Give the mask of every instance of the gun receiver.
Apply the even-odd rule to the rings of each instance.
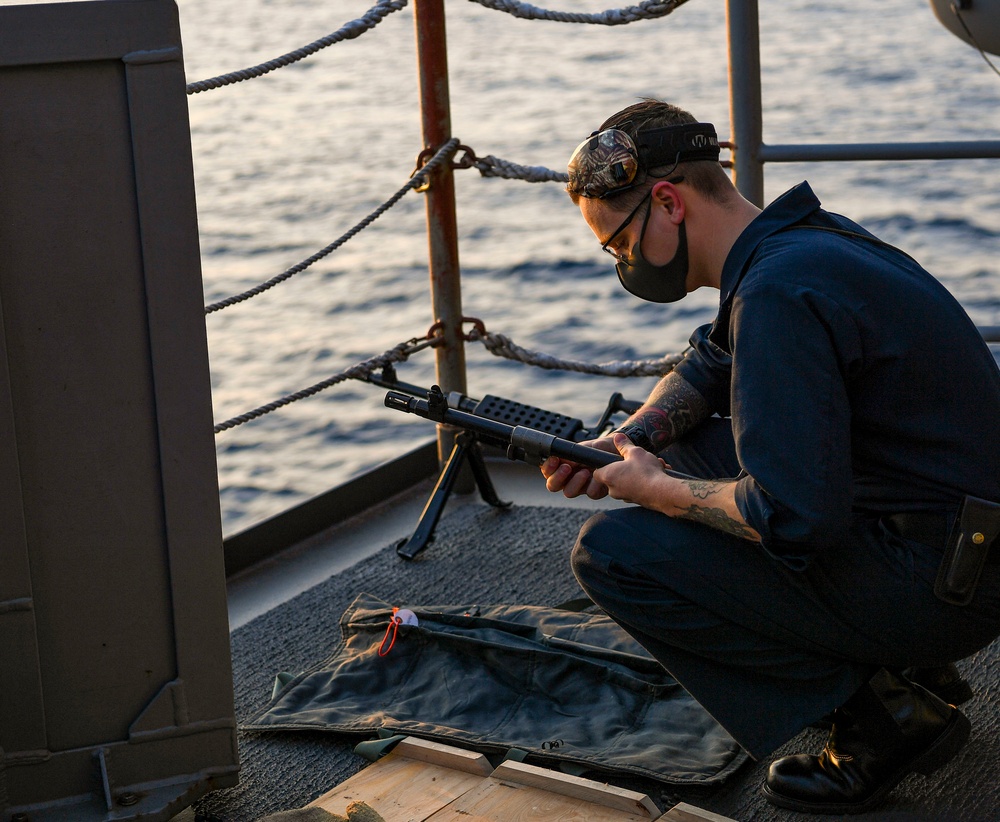
[[[419,416],[432,421],[458,427],[475,433],[480,441],[506,451],[508,458],[539,464],[552,455],[577,462],[591,468],[598,468],[622,459],[618,454],[612,454],[524,426],[513,426],[449,407],[445,396],[436,385],[432,387],[426,400],[393,391],[387,392],[384,403],[387,407]]]

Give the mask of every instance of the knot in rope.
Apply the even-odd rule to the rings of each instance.
[[[506,335],[474,330],[467,336],[471,340],[479,340],[490,353],[498,356],[552,370],[564,370],[611,377],[633,377],[662,376],[670,372],[683,359],[683,354],[671,354],[658,359],[616,361],[596,364],[559,359],[550,355],[526,349],[516,344]]]

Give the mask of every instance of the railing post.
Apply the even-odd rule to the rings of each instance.
[[[444,344],[435,349],[437,382],[445,392],[467,393],[462,317],[461,292],[453,170],[449,163],[442,163],[428,178],[430,186],[425,194],[429,249],[429,268],[432,306],[435,322],[441,322]],[[436,150],[451,138],[451,129],[444,0],[415,0],[414,8],[423,140],[424,148]],[[444,461],[451,452],[455,433],[439,426],[438,433],[439,460]],[[466,477],[460,490],[472,490],[471,479]]]
[[[734,174],[734,182],[742,195],[761,208],[764,204],[764,185],[763,162],[760,155],[762,143],[762,111],[758,0],[727,0],[727,19],[728,27],[730,106],[732,130]]]

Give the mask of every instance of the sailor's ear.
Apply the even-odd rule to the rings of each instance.
[[[651,190],[652,205],[665,207],[673,222],[678,223],[684,219],[686,211],[683,195],[675,184],[664,180],[656,183]]]

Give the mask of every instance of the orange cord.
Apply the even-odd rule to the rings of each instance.
[[[394,645],[399,626],[402,622],[401,618],[397,616],[398,607],[393,607],[389,625],[387,627],[385,635],[378,649],[378,656],[383,657],[389,653]],[[387,641],[389,642],[388,647],[385,646]]]

